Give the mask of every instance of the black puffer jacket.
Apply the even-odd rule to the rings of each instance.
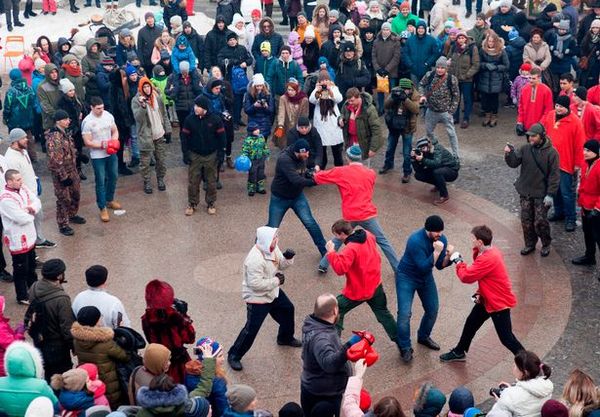
[[[207,34],[205,38],[205,47],[204,64],[209,70],[212,66],[219,65],[217,57],[222,48],[228,45],[227,44],[226,36],[230,32],[225,25],[224,30],[219,30],[216,22],[213,28]]]
[[[418,172],[429,171],[444,167],[453,169],[457,171],[460,169],[460,163],[457,157],[440,144],[434,138],[432,141],[433,148],[433,152],[423,153],[424,157],[420,162],[413,158],[412,164],[415,171]]]
[[[365,64],[361,59],[355,58],[351,60],[347,60],[342,56],[338,69],[336,72],[336,82],[343,97],[345,96],[347,90],[352,87],[356,87],[360,89],[369,85],[371,80],[371,75]]]
[[[202,88],[200,80],[200,75],[197,70],[194,70],[189,73],[189,77],[185,80],[182,74],[173,73],[168,77],[165,92],[168,98],[174,101],[176,111],[190,111],[194,104],[194,99],[202,93]]]
[[[486,41],[484,40],[480,54],[480,66],[478,86],[478,90],[484,93],[499,93],[503,91],[503,80],[509,68],[509,60],[505,50],[503,48],[503,42],[498,42],[498,38],[496,50],[492,51],[486,47]]]
[[[224,73],[226,74],[226,78],[231,82],[231,71],[234,66],[238,66],[246,62],[247,68],[251,66],[253,62],[252,56],[244,46],[238,44],[234,48],[227,45],[218,52],[217,60]]]

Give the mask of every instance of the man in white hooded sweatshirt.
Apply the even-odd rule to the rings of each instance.
[[[228,353],[228,363],[233,370],[239,371],[243,369],[241,359],[251,347],[266,317],[270,315],[279,325],[277,340],[278,345],[297,347],[301,347],[302,343],[294,337],[294,306],[281,288],[286,278],[280,271],[293,264],[295,252],[289,249],[282,253],[278,246],[278,228],[264,226],[257,229],[256,243],[252,248],[244,261],[243,270],[242,297],[246,303],[247,311],[247,321]]]

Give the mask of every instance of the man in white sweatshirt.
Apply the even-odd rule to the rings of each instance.
[[[2,248],[3,242],[0,242],[0,280],[6,282],[13,282],[13,278],[11,274],[6,270],[7,265],[5,257]],[[4,191],[6,183],[4,176],[8,169],[4,155],[0,155],[0,193]],[[3,231],[2,223],[0,219],[0,236]]]
[[[8,169],[5,174],[6,185],[0,196],[0,214],[3,226],[3,238],[8,244],[12,258],[14,283],[18,304],[28,305],[28,288],[37,280],[35,254],[36,229],[34,223],[34,216],[41,210],[41,203],[35,192],[31,191],[24,183],[23,175],[18,170]]]
[[[8,141],[9,147],[5,154],[6,163],[8,168],[19,171],[23,178],[23,182],[31,192],[38,196],[38,192],[37,177],[27,150],[28,139],[25,131],[19,128],[15,128],[10,131]],[[35,222],[36,240],[35,244],[36,248],[52,248],[56,247],[56,243],[48,240],[44,236],[42,228],[43,212],[40,206],[40,210],[35,215]]]

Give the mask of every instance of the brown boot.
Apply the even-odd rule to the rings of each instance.
[[[489,126],[489,125],[491,121],[491,113],[485,113],[485,118],[483,122],[482,121],[482,126],[485,127]]]
[[[105,208],[104,208],[100,210],[100,218],[102,221],[103,222],[109,222],[110,219],[109,216],[108,210]]]
[[[497,123],[497,114],[491,114],[490,122],[489,123],[489,127],[496,127]]]

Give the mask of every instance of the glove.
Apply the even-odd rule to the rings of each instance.
[[[79,155],[79,159],[81,163],[86,164],[88,164],[90,160],[90,158],[86,155],[82,153],[82,154]]]
[[[450,257],[450,261],[454,263],[455,264],[457,264],[464,261],[463,260],[462,255],[458,252],[454,252]]]
[[[489,71],[493,71],[496,70],[497,66],[495,64],[491,63],[487,63],[486,66]]]
[[[553,206],[553,197],[549,195],[546,195],[543,200],[543,203],[546,208],[549,208]]]
[[[517,123],[515,129],[517,135],[520,136],[524,136],[526,132],[524,127],[522,123]]]
[[[275,131],[274,134],[275,137],[279,139],[283,138],[283,137],[285,133],[284,129],[282,126],[278,126]]]
[[[296,254],[294,250],[290,249],[286,249],[284,253],[283,251],[283,257],[288,260],[292,259],[295,255]]]
[[[279,272],[278,271],[275,275],[279,280],[279,285],[283,285],[285,281],[285,277],[283,273]]]
[[[370,333],[366,331],[354,331],[355,335],[360,337],[360,341],[352,345],[347,351],[346,355],[349,361],[355,362],[360,359],[364,359],[367,366],[371,366],[377,361],[379,357],[378,353],[374,350],[372,346],[375,340],[374,336]]]
[[[61,185],[65,187],[67,187],[73,185],[73,180],[71,178],[67,178],[65,179],[60,181]]]
[[[381,69],[377,70],[377,74],[382,77],[388,76],[389,73],[383,68],[379,68]]]

